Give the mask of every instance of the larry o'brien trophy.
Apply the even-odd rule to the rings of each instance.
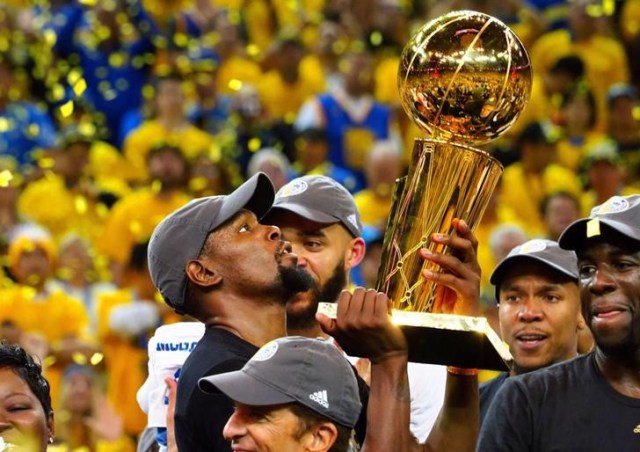
[[[412,159],[407,176],[397,180],[391,212],[385,233],[381,265],[378,275],[378,290],[387,294],[393,302],[393,321],[401,326],[408,341],[410,361],[481,369],[507,370],[511,363],[511,354],[484,317],[470,317],[432,312],[438,296],[438,285],[421,277],[422,269],[441,271],[439,267],[421,259],[417,252],[423,247],[437,253],[450,252],[429,239],[433,233],[453,234],[452,219],[464,219],[472,230],[477,226],[503,171],[502,165],[488,153],[471,147],[487,143],[503,134],[516,120],[530,98],[532,71],[526,50],[513,32],[500,21],[486,14],[470,11],[455,11],[433,20],[419,29],[402,52],[398,73],[398,84],[403,108],[413,121],[428,134],[429,138],[415,140]]]
[[[508,349],[484,318],[432,313],[437,295],[437,285],[419,276],[424,268],[440,272],[439,267],[420,258],[417,251],[425,247],[434,252],[450,252],[429,240],[432,233],[453,234],[452,219],[464,219],[473,231],[477,226],[503,171],[502,165],[488,153],[471,147],[488,143],[503,134],[517,119],[530,97],[532,74],[529,58],[521,42],[507,26],[489,15],[471,11],[457,11],[442,16],[424,25],[412,38],[402,52],[398,73],[398,83],[403,109],[419,127],[428,133],[429,138],[415,140],[412,161],[407,175],[397,183],[392,211],[386,229],[377,289],[387,294],[394,303],[394,321],[402,325],[409,344],[409,361],[506,371],[512,360]]]

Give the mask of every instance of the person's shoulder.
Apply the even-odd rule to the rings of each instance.
[[[486,392],[495,392],[498,388],[502,386],[509,376],[508,372],[503,372],[498,375],[490,380],[484,382],[480,384],[479,389],[481,395]]]
[[[525,388],[539,389],[544,388],[547,390],[562,392],[569,388],[580,386],[580,382],[584,381],[585,377],[590,369],[592,356],[588,353],[563,362],[555,364],[545,368],[510,378],[508,383]]]

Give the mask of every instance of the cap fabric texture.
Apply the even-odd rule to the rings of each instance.
[[[495,268],[490,278],[490,282],[495,286],[495,294],[496,300],[499,300],[499,287],[507,271],[525,261],[536,261],[541,263],[560,273],[573,279],[578,280],[578,267],[576,254],[572,251],[565,250],[559,247],[558,243],[554,241],[543,239],[533,239],[513,248],[509,253]]]
[[[320,223],[332,223],[341,222],[354,237],[360,237],[363,230],[358,209],[352,196],[347,189],[335,180],[326,176],[310,175],[294,179],[279,190],[276,194],[273,207],[290,211],[312,221]]]
[[[148,343],[148,377],[137,393],[137,401],[140,407],[147,415],[147,427],[166,427],[167,401],[165,396],[167,387],[164,379],[168,377],[174,377],[198,342],[204,334],[205,328],[204,324],[200,322],[179,322],[158,327]]]
[[[274,188],[268,177],[263,173],[258,173],[249,179],[229,195],[206,197],[193,200],[163,219],[155,229],[151,237],[148,249],[148,262],[150,275],[155,286],[162,295],[166,303],[179,312],[183,312],[185,291],[187,285],[186,266],[189,261],[198,257],[209,234],[243,209],[251,211],[260,219],[270,210],[274,197]]]
[[[593,208],[589,217],[578,220],[569,225],[561,235],[558,242],[562,248],[572,250],[578,249],[584,240],[599,236],[604,232],[615,232],[622,235],[635,242],[640,242],[640,195],[631,195],[627,196],[614,196],[602,204]]]
[[[263,346],[245,365],[241,370],[207,377],[199,379],[199,386],[204,392],[211,393],[220,391],[236,402],[251,406],[263,406],[296,402],[344,426],[351,428],[356,424],[362,408],[356,379],[353,368],[339,350],[330,342],[320,339],[313,339],[296,336],[290,336],[277,339]]]

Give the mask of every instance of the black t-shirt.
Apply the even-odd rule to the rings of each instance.
[[[613,389],[606,381],[596,366],[593,352],[566,362],[520,376],[508,378],[491,405],[482,426],[477,450],[482,452],[519,451],[584,451],[611,452],[640,451],[640,400],[624,396]]]
[[[218,328],[208,327],[205,331],[204,335],[185,362],[179,377],[175,416],[175,432],[178,449],[186,452],[223,451],[231,451],[230,443],[223,438],[222,433],[224,426],[233,412],[233,402],[222,394],[205,394],[198,387],[198,380],[203,377],[238,370],[257,352],[258,348],[228,331]]]
[[[480,426],[483,423],[490,405],[498,391],[509,377],[509,373],[504,372],[489,381],[480,385],[479,390],[480,416]]]

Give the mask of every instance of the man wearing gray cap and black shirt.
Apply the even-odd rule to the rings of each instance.
[[[493,422],[483,424],[478,449],[482,451],[578,450],[583,451],[640,451],[640,194],[625,197],[615,196],[593,209],[589,217],[574,222],[564,231],[559,240],[560,247],[577,252],[579,283],[583,315],[595,339],[596,347],[592,352],[569,361],[518,377],[510,378],[497,395],[487,414]]]
[[[515,247],[495,268],[490,279],[495,288],[495,297],[499,307],[499,318],[502,338],[508,345],[514,360],[513,370],[509,373],[504,372],[480,387],[480,411],[482,424],[493,398],[509,376],[519,375],[576,357],[578,350],[578,331],[587,327],[582,318],[578,282],[577,258],[574,252],[561,249],[555,241],[535,239]]]
[[[262,225],[258,222],[271,207],[274,195],[273,185],[264,174],[258,173],[229,195],[196,199],[166,217],[155,229],[149,244],[149,270],[153,281],[167,303],[178,312],[190,315],[206,325],[205,334],[186,361],[179,379],[175,418],[175,431],[178,450],[191,452],[232,450],[222,435],[222,429],[233,410],[233,404],[223,395],[207,395],[198,389],[197,382],[201,377],[240,369],[262,345],[285,334],[285,301],[298,292],[308,290],[312,283],[308,273],[298,266],[296,256],[290,252],[290,245],[282,240],[278,227]]]

